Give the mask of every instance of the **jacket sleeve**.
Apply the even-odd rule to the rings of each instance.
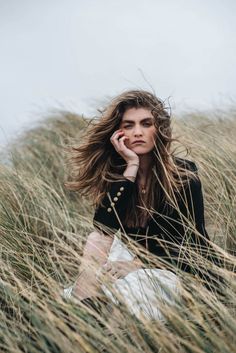
[[[200,180],[197,174],[197,168],[194,163],[193,170],[197,176],[197,179],[192,179],[187,182],[187,186],[184,188],[183,195],[182,199],[180,203],[180,209],[181,215],[183,215],[190,223],[196,231],[195,234],[193,241],[197,244],[202,248],[206,248],[207,244],[210,239],[205,227],[204,208],[203,196],[202,189],[202,185]],[[198,233],[201,235],[197,236],[197,234]]]
[[[185,187],[183,199],[180,204],[180,210],[182,215],[190,222],[191,236],[191,241],[196,247],[198,250],[202,251],[202,255],[207,257],[209,260],[211,255],[213,256],[211,260],[217,264],[218,264],[216,255],[211,245],[210,239],[205,227],[204,206],[202,187],[202,184],[198,176],[196,164],[192,162],[193,166],[193,170],[197,176],[197,179],[192,179],[187,183],[187,187]]]
[[[204,205],[201,180],[200,182],[199,176],[196,180],[191,179],[185,191],[185,197],[187,201],[185,205],[182,204],[181,212],[188,218],[189,218],[195,229],[191,230],[191,248],[205,258],[219,267],[223,267],[223,261],[214,249],[212,245],[208,234],[205,227],[204,210]],[[219,283],[223,284],[224,280],[221,278],[214,272],[207,268],[207,273],[201,266],[197,267],[196,272],[200,278],[204,279],[205,285],[208,289],[216,290],[219,294],[223,294],[222,293],[219,287]],[[193,162],[193,167],[196,174],[198,174],[196,165]],[[185,207],[187,204],[187,208]]]
[[[126,180],[120,181],[112,182],[109,190],[104,197],[100,205],[96,208],[93,220],[94,227],[105,232],[110,230],[108,229],[117,230],[123,227],[123,221],[126,214],[127,205],[128,201],[135,189],[135,183],[127,179]]]

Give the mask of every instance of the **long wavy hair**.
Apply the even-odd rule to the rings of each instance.
[[[111,183],[118,181],[125,180],[123,173],[126,167],[126,162],[116,151],[111,142],[110,138],[114,131],[119,128],[124,113],[127,109],[134,108],[145,108],[150,110],[154,118],[154,123],[157,131],[156,136],[155,147],[152,152],[153,167],[150,172],[145,197],[145,203],[138,187],[127,205],[127,213],[124,221],[124,225],[130,227],[138,227],[146,223],[152,212],[156,208],[157,204],[166,201],[167,204],[176,206],[176,194],[187,180],[197,176],[193,172],[180,163],[178,159],[171,150],[171,146],[172,142],[177,140],[172,137],[171,117],[163,101],[150,92],[142,90],[129,90],[122,93],[112,99],[106,107],[100,110],[101,116],[90,121],[86,130],[81,139],[80,145],[69,148],[69,163],[71,166],[71,171],[69,179],[65,183],[65,187],[70,190],[78,191],[83,196],[89,197],[95,207],[102,204],[102,199],[109,190]],[[135,182],[137,186],[139,178],[139,172]]]

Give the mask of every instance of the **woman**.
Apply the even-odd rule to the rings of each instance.
[[[81,263],[81,274],[74,286],[65,291],[65,296],[73,291],[74,295],[80,300],[96,297],[102,292],[116,303],[115,298],[107,286],[103,285],[99,274],[106,273],[113,282],[113,289],[117,289],[126,299],[127,305],[133,306],[131,311],[138,316],[142,310],[129,299],[133,296],[128,294],[127,280],[138,293],[140,289],[139,283],[144,283],[153,307],[154,302],[153,291],[149,286],[150,281],[145,276],[145,268],[149,268],[149,273],[175,292],[179,292],[179,278],[174,274],[173,265],[185,271],[201,274],[197,265],[197,255],[201,254],[217,263],[217,258],[209,253],[210,248],[208,235],[205,229],[203,199],[200,182],[195,163],[188,160],[176,157],[171,149],[172,142],[171,119],[162,101],[150,92],[139,90],[133,90],[125,92],[114,98],[102,112],[101,118],[90,126],[79,148],[73,148],[71,160],[74,167],[73,181],[65,183],[68,189],[80,191],[84,195],[93,198],[96,209],[93,221],[95,229],[87,238]],[[158,262],[147,262],[147,254],[154,254]],[[146,316],[153,318],[161,317],[157,307],[157,312]],[[119,256],[116,254],[120,245],[122,250]],[[120,242],[116,235],[118,230],[121,235]],[[138,248],[138,256],[134,255]],[[168,263],[173,264],[168,268]],[[133,244],[137,245],[135,250]]]

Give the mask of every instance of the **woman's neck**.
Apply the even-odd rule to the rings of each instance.
[[[148,177],[149,173],[150,170],[153,163],[153,159],[151,154],[147,154],[145,155],[140,155],[139,158],[139,168],[138,172],[140,180],[146,181]]]

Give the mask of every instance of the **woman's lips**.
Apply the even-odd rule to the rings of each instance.
[[[136,141],[131,144],[142,144],[146,142],[143,141]]]

